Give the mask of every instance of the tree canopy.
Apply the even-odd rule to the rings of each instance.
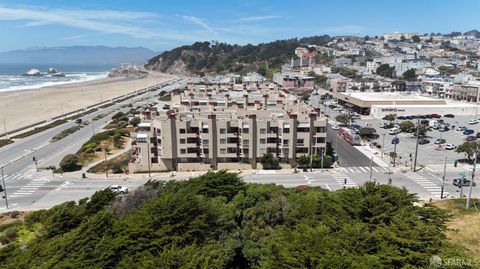
[[[381,64],[376,70],[376,74],[380,75],[385,77],[394,78],[395,74],[395,68],[393,67],[391,67],[387,64]]]
[[[424,207],[415,206],[416,198],[406,190],[387,185],[368,183],[364,186],[331,192],[317,187],[303,188],[286,188],[269,184],[245,184],[236,174],[223,171],[216,173],[211,172],[188,181],[150,182],[120,198],[108,190],[98,192],[89,199],[61,204],[49,210],[36,211],[28,214],[24,221],[15,222],[15,227],[30,234],[29,239],[13,241],[0,249],[0,262],[3,268],[21,269],[26,268],[427,268],[432,255],[453,258],[468,258],[462,250],[449,243],[444,233],[447,216],[443,210],[428,205]]]

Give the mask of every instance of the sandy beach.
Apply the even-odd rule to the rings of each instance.
[[[155,72],[151,72],[146,78],[136,79],[114,78],[108,78],[85,82],[48,87],[31,90],[20,90],[0,93],[0,133],[4,132],[3,120],[5,120],[7,131],[11,130],[65,113],[91,105],[109,99],[165,81],[173,77],[166,74]]]

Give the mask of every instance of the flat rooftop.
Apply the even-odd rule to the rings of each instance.
[[[429,97],[417,95],[418,94],[410,94],[406,92],[405,93],[393,92],[373,92],[375,93],[367,92],[342,92],[341,95],[352,97],[360,100],[369,102],[374,101],[413,101],[411,102],[420,101],[427,101],[437,102],[443,99],[437,99]]]

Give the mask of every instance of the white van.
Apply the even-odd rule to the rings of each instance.
[[[390,135],[394,135],[400,133],[400,129],[398,128],[391,128],[393,129],[389,129],[389,133]]]
[[[435,126],[438,122],[437,120],[436,120],[429,120],[429,125],[428,123],[429,127],[431,127]]]

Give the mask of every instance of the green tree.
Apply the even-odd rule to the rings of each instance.
[[[403,73],[402,77],[408,81],[414,81],[418,78],[417,77],[415,69],[411,68],[413,69],[409,69]]]
[[[413,35],[411,38],[412,42],[417,43],[419,43],[421,40],[419,36],[417,35]]]
[[[479,147],[479,143],[477,142],[464,142],[457,147],[456,152],[466,154],[467,158],[471,161],[473,156],[474,156],[475,152],[478,148]]]
[[[394,114],[388,114],[384,116],[383,119],[384,120],[388,120],[386,121],[392,122],[396,120],[396,115]]]
[[[112,116],[113,121],[114,120],[117,120],[123,118],[125,115],[125,113],[120,111],[118,112]]]
[[[257,73],[265,77],[267,75],[267,71],[265,67],[260,67],[259,69],[258,67]]]
[[[337,115],[334,119],[342,125],[349,125],[351,121],[351,117],[349,115],[345,115],[341,114],[343,115]]]
[[[402,132],[406,132],[409,133],[414,131],[415,125],[412,121],[407,121],[409,120],[405,121],[404,121],[399,124],[399,128],[400,128]]]
[[[376,74],[380,75],[385,77],[394,78],[395,74],[395,68],[393,67],[391,67],[387,64],[381,64],[376,70]]]
[[[359,130],[360,136],[360,137],[365,138],[373,138],[373,137],[376,133],[376,129],[374,128],[368,127],[364,127]]]
[[[263,167],[263,169],[269,170],[276,169],[280,169],[279,161],[278,158],[274,157],[272,153],[265,153],[261,158],[261,163]]]
[[[333,157],[334,150],[333,149],[332,144],[331,142],[327,142],[326,145],[326,152],[325,150],[326,155]]]
[[[64,172],[70,172],[80,170],[82,166],[79,164],[79,160],[77,156],[73,154],[68,154],[61,160],[60,165],[60,169]]]
[[[141,121],[142,120],[138,117],[135,117],[131,119],[129,123],[133,126],[136,127]]]

